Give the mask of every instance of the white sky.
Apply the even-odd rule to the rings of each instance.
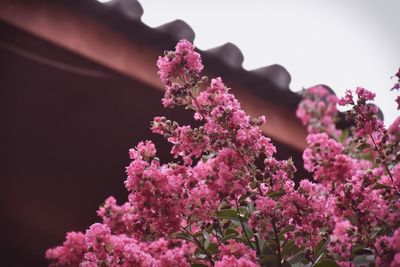
[[[285,67],[292,76],[290,88],[294,91],[320,83],[328,85],[340,96],[348,89],[353,89],[357,86],[362,86],[377,93],[377,105],[384,111],[386,125],[390,123],[400,114],[394,101],[397,92],[389,91],[396,79],[390,79],[400,65],[400,22],[399,18],[400,0],[289,0],[205,0],[201,1],[187,0],[141,0],[144,9],[143,22],[154,28],[175,19],[182,19],[192,27],[196,34],[195,45],[203,50],[229,42],[236,44],[244,54],[244,68],[249,70],[277,63]]]

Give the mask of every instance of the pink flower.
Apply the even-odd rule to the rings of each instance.
[[[334,137],[338,137],[340,135],[340,131],[336,129],[335,122],[335,117],[337,116],[338,112],[336,105],[338,101],[337,97],[329,92],[324,86],[319,85],[306,89],[303,95],[304,99],[300,103],[296,111],[296,116],[301,120],[302,124],[307,126],[307,131],[311,134],[319,133],[325,131],[329,135]]]
[[[344,147],[339,143],[333,139],[329,138],[325,132],[320,134],[315,134],[307,136],[307,142],[310,146],[303,152],[304,166],[307,171],[314,172],[314,178],[326,184],[342,181],[349,178],[354,170],[357,168],[355,161],[351,158],[343,154]]]
[[[148,140],[144,142],[140,142],[137,146],[137,150],[142,157],[146,159],[148,159],[154,157],[156,153],[156,149],[154,144],[152,143],[153,142]]]
[[[104,242],[108,241],[111,235],[110,229],[106,225],[98,223],[95,223],[87,230],[85,236],[85,240],[88,246],[95,247]]]
[[[211,221],[213,215],[217,209],[218,205],[218,200],[217,193],[212,189],[205,184],[205,181],[201,181],[194,186],[189,192],[189,195],[185,201],[185,205],[188,210],[186,213],[194,222],[199,220],[204,221]]]
[[[112,233],[117,234],[122,234],[126,232],[126,228],[123,220],[123,216],[126,212],[127,214],[131,208],[130,204],[125,202],[122,206],[118,206],[114,197],[110,196],[111,197],[107,198],[104,205],[100,207],[97,213],[103,219],[103,223],[107,225],[110,229]]]
[[[254,250],[247,246],[232,239],[229,240],[227,245],[223,244],[220,247],[219,257],[223,259],[215,266],[256,266],[257,260],[256,254]],[[223,263],[228,264],[228,262],[234,265],[222,265]]]
[[[199,82],[199,75],[203,67],[200,56],[197,52],[194,51],[194,46],[186,40],[180,40],[176,46],[174,51],[168,51],[164,57],[159,57],[157,62],[158,72],[162,81],[166,87],[166,91],[162,102],[165,107],[172,107],[176,104],[180,105],[188,103],[185,102],[186,96],[191,95],[186,86],[181,83],[186,82],[195,83]]]
[[[356,240],[355,233],[357,230],[357,228],[353,227],[349,221],[338,218],[336,218],[336,223],[333,231],[330,237],[331,241],[329,245],[330,249],[333,253],[339,254],[342,259],[348,259],[350,255],[352,247]]]
[[[351,90],[347,90],[345,96],[346,97],[341,98],[338,102],[339,105],[343,106],[347,105],[351,104],[349,105],[354,105],[354,103],[353,96]]]
[[[85,237],[83,233],[77,232],[68,232],[66,236],[66,240],[64,241],[63,245],[55,248],[49,249],[46,252],[46,258],[51,261],[50,266],[78,266],[80,262],[82,262],[87,246],[85,241]]]
[[[375,246],[378,251],[378,255],[375,260],[376,266],[385,266],[396,267],[400,266],[400,229],[397,229],[392,236],[383,236],[377,239]]]
[[[357,94],[359,99],[362,99],[367,101],[368,100],[374,100],[375,96],[375,94],[370,91],[365,89],[361,87],[357,87],[356,90],[356,94]]]
[[[157,261],[150,255],[142,251],[138,245],[134,243],[128,243],[130,244],[126,244],[123,248],[123,256],[124,261],[123,261],[125,266],[133,266],[150,267],[154,267],[158,266]],[[119,265],[114,265],[117,266]]]
[[[259,265],[245,258],[239,258],[239,259],[233,256],[223,256],[221,260],[217,261],[214,266],[217,267],[224,267],[228,266],[233,267],[258,267]]]
[[[161,267],[167,267],[178,266],[187,267],[191,266],[187,259],[186,258],[186,253],[188,253],[188,251],[179,247],[177,248],[168,250],[163,253],[164,254],[159,257],[159,262],[158,266]]]
[[[170,135],[173,135],[167,140],[174,145],[171,151],[175,158],[181,156],[185,164],[190,165],[192,164],[192,158],[199,158],[203,153],[207,152],[210,148],[210,141],[208,136],[204,134],[203,130],[197,128],[193,129],[189,126],[180,126],[171,131]]]
[[[200,73],[203,68],[200,56],[197,52],[194,51],[194,47],[189,41],[185,40],[180,40],[175,48],[175,52],[171,52],[167,53],[164,57],[159,57],[157,62],[157,66],[159,69],[158,75],[159,74],[162,81],[167,85],[169,84],[169,80],[185,73],[189,72]]]

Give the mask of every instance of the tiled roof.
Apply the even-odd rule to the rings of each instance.
[[[147,25],[140,20],[144,11],[139,1],[135,0],[114,0],[104,3],[94,0],[81,1],[63,0],[54,0],[65,6],[105,24],[115,31],[123,34],[129,38],[142,42],[159,49],[160,53],[166,49],[172,49],[179,39],[186,39],[193,42],[196,34],[189,24],[182,20],[178,19],[171,21],[154,28]],[[301,94],[290,91],[289,86],[291,79],[289,72],[282,66],[278,64],[267,65],[263,67],[248,71],[243,68],[244,55],[240,49],[234,43],[228,42],[216,47],[205,50],[196,49],[202,56],[205,66],[210,69],[215,73],[236,83],[241,84],[258,96],[277,102],[290,110],[294,111],[301,99]],[[340,114],[340,119],[337,125],[340,128],[346,128],[350,124],[344,120],[344,114]],[[379,117],[383,120],[383,112],[379,109]],[[323,85],[334,94],[335,93],[329,86]]]
[[[195,38],[195,33],[191,27],[185,22],[178,19],[164,24],[155,28],[150,27],[141,21],[141,17],[143,13],[143,9],[139,2],[135,0],[115,0],[105,3],[101,3],[96,0],[78,1],[56,0],[65,6],[101,22],[116,31],[122,33],[129,38],[144,42],[156,47],[161,51],[165,49],[172,49],[179,39],[186,39],[193,42]],[[290,75],[286,69],[280,65],[275,64],[248,71],[243,68],[242,64],[244,60],[244,56],[241,50],[234,43],[228,42],[219,46],[206,50],[199,50],[202,56],[206,66],[213,70],[213,72],[218,74],[243,85],[253,91],[256,95],[277,101],[288,107],[289,109],[294,110],[300,100],[300,96],[289,89],[289,84],[291,80]]]

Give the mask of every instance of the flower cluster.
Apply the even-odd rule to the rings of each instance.
[[[303,91],[303,100],[300,104],[296,112],[297,117],[300,119],[303,124],[307,126],[308,133],[318,133],[322,131],[326,133],[330,136],[337,137],[340,135],[340,130],[336,129],[335,125],[335,121],[337,120],[338,111],[336,105],[338,101],[337,97],[325,86],[321,85],[318,85],[307,89]]]
[[[66,239],[63,244],[64,245],[49,249],[46,252],[46,256],[50,261],[54,261],[54,266],[78,266],[82,261],[85,253],[87,249],[87,246],[85,240],[85,234],[78,232],[70,232],[66,234]]]
[[[377,239],[375,244],[377,251],[378,255],[376,259],[376,264],[379,266],[388,266],[393,267],[400,266],[400,229],[397,229],[392,236],[383,236]]]
[[[165,107],[172,107],[175,105],[182,105],[186,104],[187,99],[190,95],[187,84],[194,84],[198,82],[200,76],[199,75],[203,68],[203,65],[201,61],[200,54],[194,51],[194,47],[189,41],[183,40],[176,45],[175,51],[166,51],[164,57],[160,56],[157,62],[157,67],[160,69],[158,73],[167,90],[162,101]]]
[[[310,133],[307,139],[308,146],[303,155],[305,169],[312,174],[311,179],[304,179],[297,184],[293,180],[296,169],[291,159],[281,161],[274,158],[275,148],[270,139],[263,135],[259,126],[265,123],[265,117],[251,119],[241,108],[240,104],[220,78],[209,79],[200,75],[203,68],[200,56],[189,41],[181,40],[173,51],[166,52],[157,62],[160,77],[166,88],[163,104],[167,107],[182,105],[193,112],[193,116],[200,126],[181,125],[164,117],[155,117],[151,127],[152,131],[163,136],[172,146],[173,162],[162,164],[156,156],[157,149],[151,141],[140,142],[135,148],[128,150],[131,162],[126,169],[127,177],[125,184],[130,196],[124,204],[118,205],[115,198],[109,197],[97,212],[103,223],[95,223],[84,233],[69,232],[63,245],[46,251],[51,266],[154,266],[158,267],[187,266],[230,266],[243,267],[266,266],[377,266],[400,266],[400,175],[399,118],[386,130],[377,115],[377,108],[369,103],[376,95],[363,88],[356,88],[357,99],[350,90],[339,100],[324,86],[313,87],[304,92],[305,100],[300,103],[297,114]],[[348,116],[354,126],[344,132],[334,126],[338,116],[337,103],[351,106]]]

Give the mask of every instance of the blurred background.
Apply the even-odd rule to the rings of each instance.
[[[164,115],[181,123],[192,123],[191,113],[179,109],[169,110],[163,109],[160,100],[163,94],[163,88],[158,78],[155,62],[165,49],[173,49],[178,40],[184,38],[194,42],[198,47],[205,65],[205,74],[214,77],[221,76],[251,116],[267,115],[267,123],[262,128],[264,133],[272,138],[278,149],[278,158],[285,159],[292,156],[299,170],[296,179],[309,177],[302,167],[301,153],[305,146],[306,131],[293,114],[301,98],[295,91],[320,83],[329,84],[338,94],[357,85],[363,85],[377,92],[379,104],[390,124],[396,115],[393,97],[388,91],[395,81],[389,79],[397,69],[400,57],[397,47],[400,25],[395,23],[395,10],[399,10],[398,1],[355,1],[347,4],[343,1],[303,1],[255,1],[251,3],[242,1],[176,1],[96,0],[69,1],[65,0],[42,1],[4,0],[0,2],[0,118],[2,127],[0,133],[0,225],[4,231],[0,238],[3,266],[45,266],[44,252],[48,248],[61,244],[67,231],[83,231],[91,224],[97,221],[96,210],[109,195],[115,196],[120,203],[126,200],[127,193],[124,187],[125,168],[129,163],[128,150],[142,140],[150,139],[155,140],[160,158],[165,162],[170,159],[168,144],[149,130],[149,123],[155,115]]]

